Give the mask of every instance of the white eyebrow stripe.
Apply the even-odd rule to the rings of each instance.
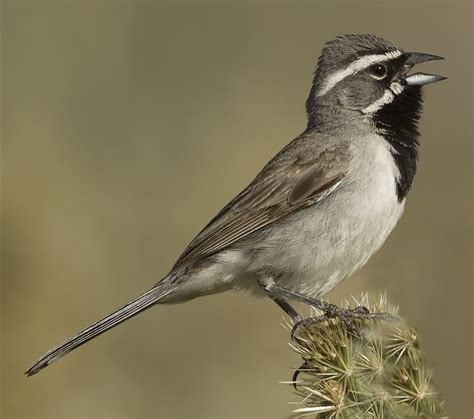
[[[348,76],[356,73],[367,68],[368,67],[373,64],[386,61],[400,57],[403,53],[398,50],[390,51],[384,54],[376,54],[363,56],[352,62],[349,66],[342,70],[338,71],[332,75],[326,80],[321,89],[316,96],[322,96],[329,92],[334,86]]]

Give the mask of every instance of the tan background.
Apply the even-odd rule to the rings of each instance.
[[[277,383],[290,378],[299,361],[287,346],[288,334],[280,327],[281,313],[272,303],[245,295],[219,295],[178,306],[154,308],[86,346],[29,380],[21,372],[46,349],[150,287],[167,271],[189,240],[257,171],[280,148],[305,128],[304,103],[310,84],[312,70],[323,42],[340,33],[365,32],[380,34],[403,48],[445,55],[448,61],[426,64],[426,70],[449,75],[448,81],[426,88],[419,173],[402,221],[381,252],[360,272],[328,296],[335,301],[364,290],[386,290],[421,333],[450,417],[472,417],[472,264],[472,6],[470,2],[239,2],[186,3],[89,1],[47,2],[7,1],[2,8],[3,71],[2,86],[3,117],[2,276],[2,415],[7,418],[282,418],[290,413],[291,388]]]

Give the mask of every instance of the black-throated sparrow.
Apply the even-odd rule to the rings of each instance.
[[[314,299],[324,294],[366,263],[370,256],[380,248],[402,214],[406,196],[415,177],[418,148],[417,124],[421,110],[421,86],[445,79],[441,76],[422,73],[408,74],[413,65],[442,58],[435,55],[405,52],[386,41],[373,35],[345,35],[326,43],[320,57],[306,106],[308,121],[306,130],[277,154],[245,189],[220,211],[186,248],[169,273],[151,289],[108,316],[92,325],[45,354],[25,372],[31,376],[82,344],[156,303],[162,304],[184,302],[196,297],[231,290],[252,290],[261,295],[269,294],[291,317],[299,318],[286,299],[295,298],[325,308],[330,308]]]

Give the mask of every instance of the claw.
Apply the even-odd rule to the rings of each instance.
[[[344,317],[340,317],[341,321],[342,321],[347,332],[348,332],[354,336],[360,338],[362,337],[361,332],[359,325],[357,325],[353,318]]]
[[[309,368],[310,366],[304,361],[300,366],[298,369],[296,369],[292,377],[293,385],[294,389],[297,390],[297,379],[300,373]]]
[[[330,318],[326,315],[320,315],[322,316],[311,317],[302,319],[296,322],[293,326],[290,333],[291,339],[293,341],[297,338],[297,334],[298,330],[302,327],[307,327],[311,325],[323,322],[328,320]]]
[[[351,310],[353,312],[359,314],[369,314],[370,312],[368,308],[364,306],[359,306]]]

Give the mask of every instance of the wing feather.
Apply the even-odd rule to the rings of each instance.
[[[248,186],[217,214],[211,221],[192,241],[178,259],[173,269],[183,268],[195,262],[218,252],[228,247],[247,236],[272,224],[303,208],[316,204],[335,190],[343,180],[346,172],[348,157],[348,147],[343,145],[324,147],[325,142],[313,136],[300,136],[274,157]]]

